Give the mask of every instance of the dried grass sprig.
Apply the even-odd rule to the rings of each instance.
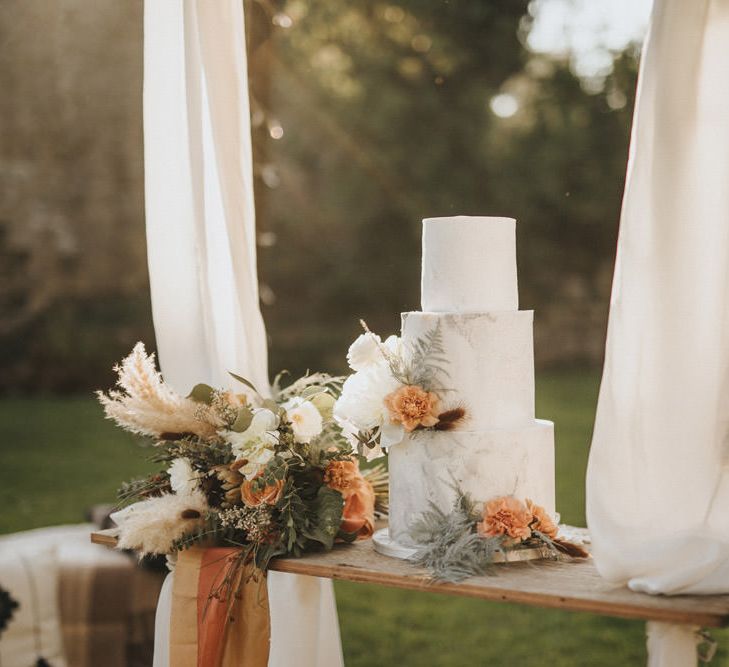
[[[325,391],[335,398],[339,398],[346,376],[333,376],[327,373],[320,372],[310,373],[308,373],[284,388],[281,387],[281,379],[284,373],[279,373],[274,380],[273,389],[274,397],[277,401],[282,402],[296,396],[308,397]]]
[[[205,405],[181,396],[166,384],[156,368],[154,354],[147,354],[143,343],[138,342],[128,356],[113,369],[118,373],[117,385],[120,389],[97,393],[98,399],[104,407],[105,416],[130,432],[159,438],[162,434],[193,434],[205,439],[214,438],[218,429],[224,425],[215,412]]]
[[[370,483],[375,495],[375,514],[380,517],[389,515],[389,473],[383,463],[379,463],[370,467],[361,469],[362,476]]]

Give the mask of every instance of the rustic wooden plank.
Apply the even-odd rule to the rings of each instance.
[[[487,600],[517,603],[534,606],[645,620],[652,620],[709,627],[724,627],[729,625],[729,595],[703,596],[651,596],[630,591],[627,587],[612,586],[599,576],[592,560],[559,563],[548,561],[494,565],[492,575],[472,578],[457,584],[432,583],[425,572],[409,563],[377,554],[368,540],[349,545],[339,545],[330,552],[309,554],[301,558],[279,558],[271,562],[271,570],[348,581],[377,584],[406,589],[464,596]],[[92,541],[107,546],[116,546],[114,531],[100,531],[92,534]]]

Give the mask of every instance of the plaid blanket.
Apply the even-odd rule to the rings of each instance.
[[[139,567],[133,557],[90,543],[89,533],[97,527],[93,523],[39,529],[0,537],[0,541],[17,543],[19,547],[39,542],[56,545],[59,565],[59,604],[65,651],[68,664],[73,667],[148,667],[152,665],[155,611],[164,574]]]

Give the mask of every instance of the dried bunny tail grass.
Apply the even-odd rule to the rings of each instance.
[[[111,516],[119,526],[118,548],[136,550],[141,557],[147,554],[169,554],[175,542],[196,529],[203,523],[205,515],[209,508],[204,495],[198,492],[188,495],[166,494],[136,503]]]
[[[434,425],[435,430],[442,431],[447,431],[455,429],[462,424],[466,417],[466,409],[460,406],[443,412],[438,415],[438,422]]]
[[[117,384],[120,390],[112,390],[107,393],[97,391],[97,396],[104,408],[106,416],[133,433],[157,437],[164,433],[191,433],[203,438],[213,438],[223,422],[208,406],[179,395],[165,382],[155,366],[154,354],[147,354],[143,343],[138,342],[128,356],[114,368],[118,375]]]
[[[579,545],[563,540],[557,539],[553,539],[549,542],[557,551],[573,558],[589,558],[589,552]]]

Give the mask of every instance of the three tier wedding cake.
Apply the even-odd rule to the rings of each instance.
[[[442,402],[462,405],[466,411],[464,422],[451,431],[425,430],[406,433],[403,441],[389,448],[390,493],[390,538],[403,545],[413,544],[408,530],[413,520],[433,504],[445,512],[454,504],[456,486],[480,503],[497,496],[511,496],[523,500],[527,497],[555,515],[554,423],[535,419],[534,393],[533,311],[518,311],[515,220],[509,218],[460,216],[424,219],[421,297],[422,312],[402,313],[402,342],[405,348],[436,326],[442,334],[442,355],[448,389]]]
[[[348,361],[354,373],[347,378],[334,409],[335,418],[363,454],[371,458],[389,451],[389,534],[376,535],[375,544],[391,555],[404,555],[420,544],[413,536],[413,524],[434,510],[442,516],[467,501],[469,518],[479,513],[483,520],[473,529],[485,536],[503,539],[503,549],[537,543],[551,545],[556,535],[554,449],[553,423],[535,419],[534,398],[533,312],[518,310],[515,221],[511,218],[458,216],[423,220],[422,312],[402,313],[402,334],[383,340],[368,329],[349,348]]]

